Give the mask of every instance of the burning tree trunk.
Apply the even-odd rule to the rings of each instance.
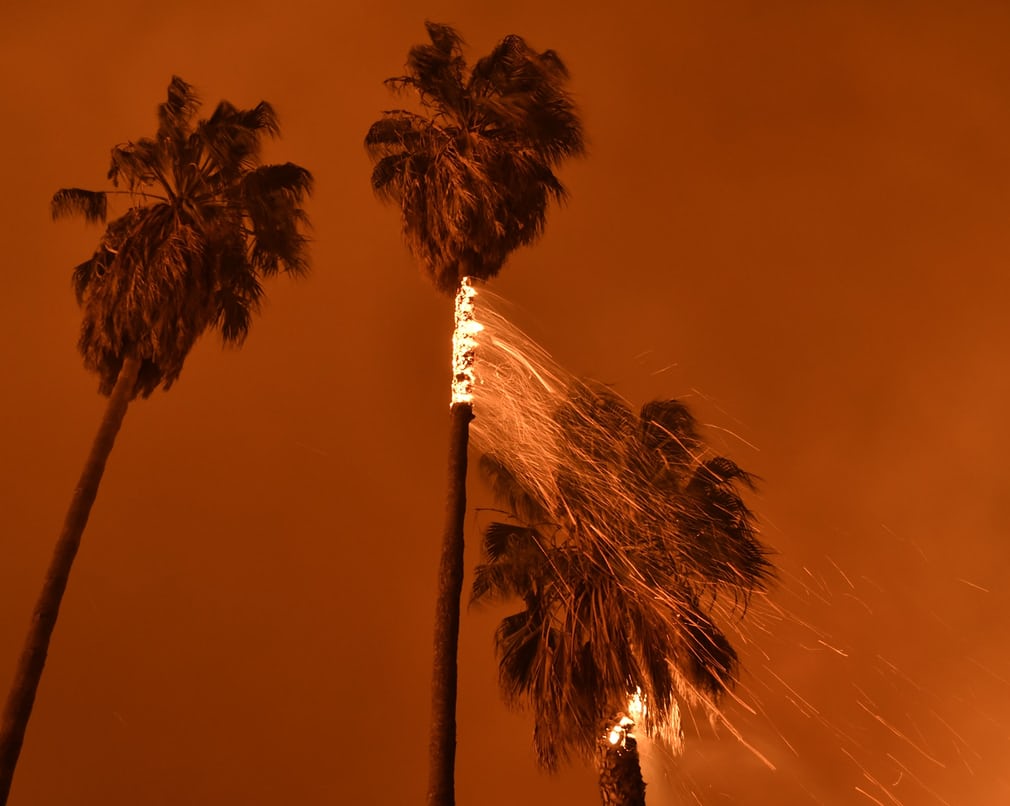
[[[431,731],[429,749],[429,806],[452,806],[454,802],[454,768],[456,740],[457,662],[461,596],[464,572],[464,524],[466,505],[466,482],[469,423],[473,417],[472,408],[473,361],[476,344],[474,336],[482,327],[474,320],[472,299],[476,293],[465,276],[461,281],[456,300],[455,327],[453,338],[453,374],[450,416],[450,436],[446,517],[439,570],[433,654]]]
[[[645,806],[645,784],[642,776],[637,741],[631,732],[634,722],[626,716],[621,716],[612,726],[607,736],[600,740],[597,761],[602,806]]]

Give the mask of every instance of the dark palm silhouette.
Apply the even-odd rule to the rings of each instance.
[[[427,22],[430,44],[416,45],[409,52],[405,75],[386,81],[392,88],[410,93],[419,105],[418,110],[390,109],[369,129],[364,142],[374,162],[372,186],[379,197],[400,207],[404,239],[438,290],[454,294],[466,277],[484,280],[496,276],[510,252],[533,241],[544,229],[549,202],[564,199],[565,190],[553,171],[563,159],[584,152],[581,122],[565,88],[568,72],[554,51],[536,52],[519,36],[509,36],[469,70],[462,54],[463,39],[452,27]],[[463,399],[450,406],[449,490],[440,564],[433,662],[432,723],[428,800],[432,805],[454,803],[455,716],[458,627],[463,577],[463,528],[469,421],[473,416],[471,404]]]
[[[772,570],[738,488],[752,479],[731,460],[712,454],[700,437],[694,419],[683,403],[673,400],[649,402],[636,417],[619,398],[600,388],[581,384],[554,416],[560,438],[552,471],[556,496],[548,501],[521,480],[522,469],[506,456],[483,456],[481,468],[511,520],[491,523],[484,532],[484,563],[478,567],[472,594],[475,602],[519,597],[524,608],[502,621],[496,635],[501,690],[509,706],[530,708],[535,717],[534,746],[541,765],[552,771],[573,753],[597,763],[604,804],[644,804],[644,791],[632,727],[637,719],[647,734],[660,737],[678,723],[678,702],[713,708],[737,678],[737,654],[714,618],[729,615],[767,582]],[[628,715],[628,702],[637,691],[645,708],[643,715]]]
[[[73,271],[73,286],[84,317],[78,346],[86,367],[99,375],[99,392],[110,397],[106,412],[75,491],[37,602],[0,725],[0,805],[6,802],[66,584],[109,454],[129,403],[137,396],[148,397],[157,387],[170,388],[195,342],[207,329],[218,330],[226,344],[242,344],[263,294],[261,279],[281,272],[299,275],[307,271],[304,200],[311,191],[312,176],[295,164],[260,165],[262,138],[280,134],[275,110],[265,101],[246,111],[222,101],[208,119],[194,120],[201,103],[191,85],[173,76],[166,101],[159,106],[157,135],[114,147],[108,176],[116,190],[94,191],[73,188],[57,191],[52,200],[53,218],[77,214],[92,222],[106,222],[111,194],[122,195],[129,204],[125,212],[109,222],[94,254]]]

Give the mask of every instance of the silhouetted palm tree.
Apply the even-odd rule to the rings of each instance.
[[[71,502],[33,617],[0,725],[0,805],[6,802],[65,587],[108,457],[129,403],[138,395],[146,398],[158,387],[170,388],[195,341],[208,329],[218,330],[226,344],[242,344],[262,296],[261,279],[282,272],[299,275],[307,271],[304,200],[311,191],[312,176],[295,164],[260,165],[262,138],[280,134],[275,110],[265,101],[246,111],[222,101],[208,119],[194,120],[200,102],[191,85],[173,76],[166,101],[159,106],[157,135],[114,147],[108,176],[117,191],[92,191],[74,188],[57,191],[52,200],[53,218],[77,214],[92,222],[106,222],[110,194],[122,194],[130,204],[123,214],[109,222],[94,254],[73,271],[73,285],[84,316],[78,346],[86,367],[99,375],[99,392],[110,397],[106,412]]]
[[[531,708],[535,718],[534,744],[540,764],[551,771],[573,752],[598,764],[604,804],[628,804],[645,802],[632,727],[637,719],[648,734],[661,737],[679,731],[678,701],[712,707],[736,679],[737,655],[714,617],[727,614],[766,583],[772,570],[737,487],[752,479],[731,460],[713,455],[701,440],[691,413],[678,400],[655,401],[643,407],[637,419],[622,401],[605,390],[584,385],[554,414],[560,436],[554,478],[555,500],[544,501],[524,485],[508,456],[484,456],[481,469],[511,516],[510,522],[493,522],[484,530],[484,563],[478,567],[473,588],[474,602],[519,597],[525,607],[502,621],[496,635],[502,693],[509,706]],[[645,713],[628,715],[628,703],[637,693]]]
[[[563,159],[584,152],[581,122],[565,88],[568,72],[554,51],[536,52],[519,36],[508,36],[470,70],[462,54],[463,40],[452,27],[426,22],[431,44],[415,45],[409,52],[405,75],[387,80],[388,86],[412,93],[420,108],[388,110],[368,131],[364,143],[375,162],[371,184],[379,197],[399,205],[406,242],[440,292],[455,293],[466,276],[483,280],[496,276],[510,252],[533,241],[543,231],[549,201],[564,199],[565,189],[552,171]],[[454,803],[455,716],[458,627],[463,575],[463,527],[468,430],[473,408],[466,399],[452,403],[450,417],[449,497],[440,566],[434,653],[431,759],[428,799],[431,804]]]

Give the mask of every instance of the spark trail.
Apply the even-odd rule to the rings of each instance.
[[[473,597],[517,595],[526,600],[528,621],[535,610],[544,623],[538,626],[549,656],[533,681],[515,681],[510,696],[514,703],[555,710],[553,714],[538,714],[538,726],[550,718],[581,734],[582,750],[599,737],[598,726],[590,727],[561,680],[557,655],[568,651],[573,668],[591,667],[604,689],[621,692],[620,698],[592,704],[610,727],[620,724],[640,691],[638,721],[648,735],[676,751],[681,747],[680,702],[701,707],[714,718],[720,718],[719,700],[734,687],[738,657],[723,629],[740,618],[752,593],[764,589],[772,569],[737,487],[751,485],[750,477],[729,459],[716,455],[701,437],[693,416],[679,400],[652,401],[636,414],[628,403],[604,385],[572,376],[506,318],[502,299],[481,289],[475,306],[480,332],[474,367],[472,443],[484,454],[482,468],[496,494],[509,510],[512,524],[492,524],[485,536],[486,563],[478,569]],[[531,639],[498,631],[505,680],[509,663],[530,650]],[[539,565],[510,582],[502,580],[524,561]],[[551,767],[556,761],[552,747],[537,746],[542,762]]]

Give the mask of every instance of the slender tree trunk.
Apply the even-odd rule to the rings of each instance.
[[[640,761],[636,738],[627,734],[620,743],[612,744],[605,739],[601,743],[601,747],[598,757],[599,782],[602,806],[645,806],[645,785],[641,772]]]
[[[140,366],[140,359],[126,358],[107,404],[106,410],[74,493],[37,602],[0,723],[0,806],[5,806],[46,659],[49,645],[74,559],[104,472],[105,465],[133,394]]]
[[[464,525],[466,506],[466,482],[469,424],[473,417],[471,403],[456,403],[450,408],[449,477],[446,516],[439,570],[434,636],[428,806],[454,806],[454,769],[456,742],[457,663],[460,605],[464,573]]]

